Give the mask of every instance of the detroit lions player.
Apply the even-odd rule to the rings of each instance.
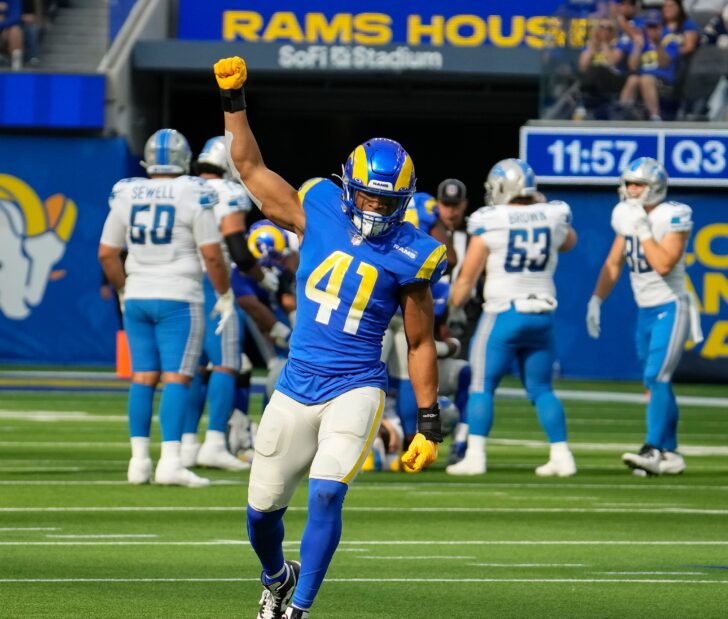
[[[233,471],[239,471],[249,468],[249,464],[238,459],[229,452],[226,445],[227,424],[234,407],[235,387],[241,360],[240,349],[244,322],[238,312],[227,322],[222,332],[216,333],[211,311],[216,301],[215,292],[207,274],[203,274],[205,313],[207,320],[200,369],[191,383],[182,442],[181,455],[184,466],[197,465]],[[213,210],[220,231],[225,241],[224,254],[228,268],[231,260],[242,270],[271,287],[277,287],[277,277],[271,273],[263,272],[248,247],[245,236],[245,214],[252,206],[250,199],[240,184],[223,178],[229,174],[224,139],[220,136],[207,141],[196,161],[196,173],[217,191],[219,199]],[[198,424],[204,408],[206,398],[208,402],[208,426],[204,442],[200,448],[197,437]],[[202,383],[208,360],[213,364],[206,390]]]
[[[210,483],[183,467],[180,457],[180,447],[189,382],[195,371],[202,346],[204,325],[202,276],[198,248],[202,255],[212,286],[219,295],[212,310],[222,315],[217,329],[222,329],[233,313],[233,298],[212,208],[219,201],[216,191],[202,179],[186,176],[192,156],[186,138],[173,129],[161,129],[151,136],[145,146],[143,164],[151,179],[131,178],[120,181],[114,186],[109,202],[110,210],[105,223],[99,248],[99,257],[108,280],[118,289],[125,291],[124,322],[129,342],[133,373],[129,397],[129,417],[132,454],[128,469],[128,482],[136,484],[149,482],[151,474],[149,441],[154,392],[161,375],[165,383],[159,413],[162,430],[162,451],[155,473],[156,483],[197,487]],[[125,245],[128,249],[125,274],[119,256]]]
[[[576,242],[576,234],[571,225],[571,210],[564,202],[536,203],[533,198],[536,188],[534,172],[526,162],[518,159],[507,159],[497,163],[491,170],[485,183],[487,204],[470,217],[467,227],[471,237],[461,271],[452,291],[452,304],[461,305],[468,299],[475,284],[485,268],[484,309],[471,343],[470,359],[472,379],[467,415],[470,430],[465,457],[461,462],[447,467],[447,472],[456,475],[470,475],[486,473],[486,440],[493,423],[494,393],[501,379],[510,369],[514,359],[518,361],[522,381],[550,443],[550,460],[535,470],[539,476],[569,476],[576,473],[576,465],[566,440],[566,423],[563,408],[552,388],[552,369],[555,358],[554,315],[557,304],[553,275],[557,266],[559,252],[571,250]]]
[[[386,387],[386,368],[380,361],[382,336],[397,307],[401,305],[409,343],[409,363],[419,408],[419,432],[402,458],[405,466],[417,472],[436,458],[441,435],[437,397],[437,366],[433,335],[433,309],[430,284],[439,278],[445,265],[445,247],[411,226],[401,225],[406,205],[416,188],[413,161],[398,143],[378,137],[356,147],[345,162],[341,188],[326,178],[309,180],[298,192],[265,165],[247,119],[243,89],[246,76],[245,62],[237,57],[220,60],[214,67],[221,92],[229,154],[251,197],[267,218],[302,238],[297,276],[297,318],[290,341],[290,354],[259,426],[248,494],[248,528],[251,544],[263,566],[262,580],[264,588],[259,617],[307,617],[340,538],[342,505],[348,486],[361,466],[379,426]],[[283,515],[294,491],[310,466],[308,516],[301,544],[301,563],[283,560]]]
[[[697,320],[691,320],[692,302],[685,283],[685,253],[692,226],[692,211],[688,205],[666,201],[668,179],[664,166],[652,158],[642,157],[631,162],[622,174],[619,187],[620,202],[613,209],[611,222],[616,236],[600,273],[593,295],[588,303],[587,326],[590,337],[599,338],[601,305],[613,289],[626,262],[635,300],[639,308],[636,338],[638,356],[643,366],[643,380],[650,393],[646,416],[647,432],[645,443],[638,453],[624,453],[623,460],[629,467],[655,475],[681,473],[686,467],[683,456],[677,452],[677,430],[679,411],[670,380],[681,356],[692,324],[694,341],[699,342],[702,338]]]

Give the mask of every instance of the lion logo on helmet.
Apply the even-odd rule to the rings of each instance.
[[[39,305],[43,298],[48,282],[59,274],[53,271],[53,266],[62,258],[75,226],[77,217],[77,208],[73,200],[61,194],[54,194],[42,202],[33,189],[20,178],[0,173],[0,311],[9,319],[22,320],[29,316],[33,308]]]

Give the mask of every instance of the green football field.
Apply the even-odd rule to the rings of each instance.
[[[728,406],[728,387],[683,387],[677,393],[698,398],[682,406],[681,445],[689,466],[684,475],[674,477],[637,478],[621,464],[620,453],[640,447],[644,431],[644,406],[636,401],[608,401],[606,391],[640,394],[637,384],[561,383],[559,388],[577,391],[565,399],[571,442],[579,467],[579,475],[568,479],[539,479],[532,470],[546,459],[547,449],[534,413],[526,401],[513,397],[498,399],[496,422],[488,450],[488,475],[475,478],[453,478],[443,473],[446,448],[434,467],[422,474],[362,473],[350,489],[345,506],[343,538],[313,610],[313,618],[638,617],[728,617]],[[260,592],[259,567],[245,534],[246,474],[207,472],[216,483],[205,489],[130,486],[125,482],[128,448],[124,393],[0,391],[0,617],[256,617]],[[297,493],[286,517],[286,557],[296,558],[305,520],[306,486]]]

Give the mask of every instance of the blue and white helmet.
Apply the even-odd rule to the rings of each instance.
[[[227,157],[227,149],[224,136],[218,136],[209,139],[205,144],[197,159],[197,164],[205,164],[219,169],[221,177],[229,175],[229,169]]]
[[[667,195],[668,183],[668,175],[663,165],[658,161],[649,157],[641,157],[630,162],[625,170],[621,174],[618,192],[622,200],[630,199],[625,186],[629,183],[644,184],[646,188],[637,200],[644,205],[653,205],[661,203]]]
[[[373,138],[358,146],[349,156],[343,167],[342,183],[343,187],[343,207],[363,238],[384,234],[393,227],[402,223],[407,205],[415,191],[415,173],[412,159],[400,144],[395,141],[384,138]],[[369,211],[363,211],[356,207],[356,193],[359,191],[378,196],[391,207],[387,215]]]
[[[507,204],[517,198],[531,198],[536,194],[537,189],[534,171],[528,163],[520,159],[514,158],[509,158],[500,161],[491,168],[484,185],[486,191],[485,200],[487,205]]]
[[[178,131],[166,128],[158,130],[147,140],[144,150],[144,160],[140,163],[146,170],[148,175],[166,174],[173,175],[188,174],[192,155],[191,150],[185,137]]]

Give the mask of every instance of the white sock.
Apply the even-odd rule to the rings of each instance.
[[[198,445],[199,443],[198,437],[196,433],[186,433],[182,435],[181,444],[186,446],[191,445]]]
[[[205,443],[212,446],[224,449],[226,449],[225,433],[223,432],[208,429],[205,436]]]
[[[131,445],[132,455],[133,458],[142,459],[148,459],[150,456],[149,451],[150,439],[147,437],[131,437],[130,441]]]
[[[165,441],[161,443],[161,454],[160,459],[180,459],[180,453],[181,445],[180,441]]]
[[[487,438],[484,436],[474,435],[470,434],[467,439],[467,444],[466,459],[485,459],[485,455]]]
[[[469,428],[468,424],[460,422],[455,426],[454,437],[454,442],[465,442],[468,436]]]
[[[550,459],[558,459],[568,455],[571,453],[566,441],[559,441],[561,442],[550,443]]]

